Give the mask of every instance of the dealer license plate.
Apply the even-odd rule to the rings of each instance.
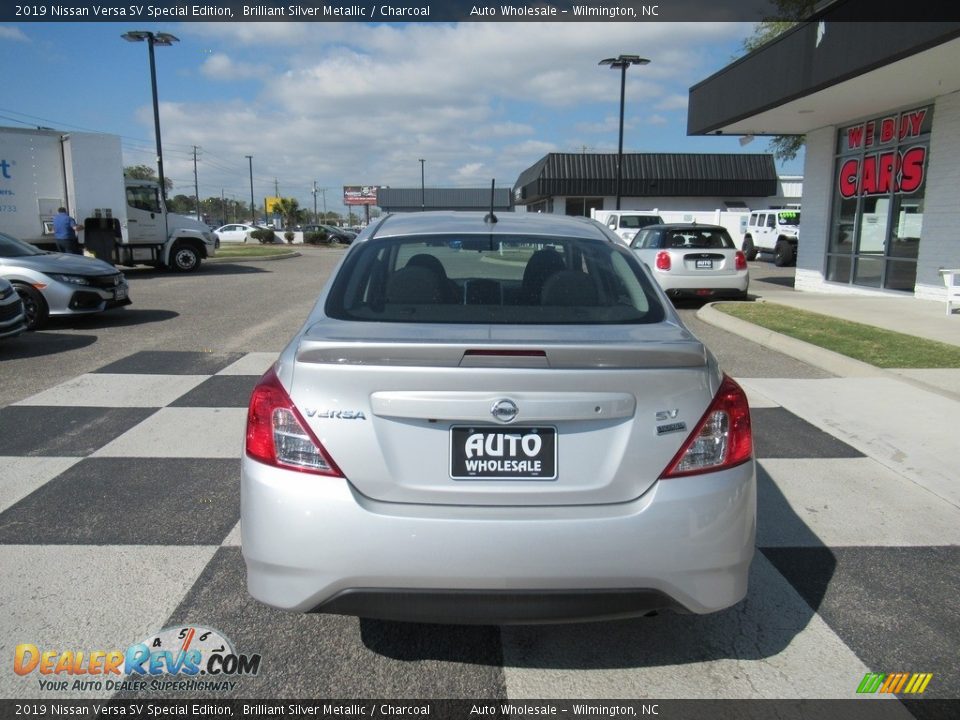
[[[696,269],[713,269],[713,261],[709,259],[696,259]]]
[[[450,429],[450,477],[456,480],[554,480],[557,476],[557,431],[555,427],[485,427],[455,426]]]

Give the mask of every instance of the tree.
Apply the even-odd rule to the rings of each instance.
[[[796,25],[803,19],[810,16],[814,10],[815,0],[776,0],[778,19],[759,22],[754,27],[753,34],[743,41],[744,52],[751,52],[777,37]],[[772,136],[768,145],[768,150],[781,160],[786,161],[794,159],[805,144],[805,136],[801,135]]]
[[[167,207],[170,212],[181,214],[193,214],[196,206],[194,197],[182,194],[178,194],[171,198],[167,198]]]
[[[284,198],[280,197],[275,203],[273,207],[274,211],[281,216],[284,227],[293,227],[301,223],[306,212],[299,207],[299,202],[294,198]]]
[[[135,179],[146,180],[154,182],[158,182],[158,177],[156,171],[152,168],[146,165],[140,164],[141,165],[129,166],[124,167],[124,176],[128,178]],[[167,194],[173,189],[173,180],[168,177],[164,177],[164,183]]]

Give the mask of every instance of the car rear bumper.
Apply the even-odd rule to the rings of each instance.
[[[698,274],[684,275],[678,275],[656,272],[655,277],[662,288],[671,296],[683,295],[688,296],[704,295],[699,291],[711,291],[715,295],[725,295],[732,296],[745,294],[749,286],[749,271],[743,271],[735,274],[721,275]]]
[[[748,570],[754,551],[756,490],[753,462],[715,473],[657,482],[641,497],[628,503],[577,507],[492,507],[382,503],[358,494],[347,481],[281,470],[244,457],[242,464],[242,542],[251,596],[267,604],[288,610],[342,613],[396,620],[472,623],[550,622],[630,616],[668,607],[704,614],[733,605],[746,595]]]

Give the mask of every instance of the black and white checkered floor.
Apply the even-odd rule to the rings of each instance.
[[[933,672],[927,697],[960,697],[957,649],[960,645],[960,510],[770,400],[775,384],[749,381],[759,464],[759,545],[748,600],[731,610],[705,617],[666,614],[634,621],[549,627],[459,627],[392,624],[344,617],[291,615],[259,605],[247,597],[239,539],[238,464],[249,392],[276,354],[140,352],[0,410],[0,538],[2,558],[0,656],[11,659],[19,642],[62,651],[125,648],[167,626],[190,624],[220,629],[241,652],[262,654],[260,674],[241,679],[233,694],[242,697],[340,698],[733,697],[852,697],[865,672]],[[24,676],[0,673],[0,697],[104,697],[111,693],[40,691],[36,674]]]

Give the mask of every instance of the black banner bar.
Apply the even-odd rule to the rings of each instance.
[[[210,701],[124,700],[0,700],[0,717],[51,720],[68,717],[149,719],[178,717],[201,718],[302,718],[338,720],[345,718],[431,718],[435,720],[481,720],[487,718],[600,718],[604,719],[643,718],[651,720],[823,720],[827,718],[847,720],[900,720],[911,715],[922,720],[936,720],[960,717],[960,700],[927,699],[898,701],[893,697],[871,696],[846,700],[615,700],[256,700]]]
[[[960,19],[960,3],[920,0],[910,3],[887,0],[844,0],[786,3],[775,0],[596,0],[545,2],[510,0],[492,3],[463,0],[394,0],[390,2],[376,2],[372,0],[203,0],[196,2],[189,0],[37,0],[33,2],[1,3],[0,22],[121,22],[125,23],[240,22],[517,22],[700,22],[782,20],[807,19],[817,9],[817,15],[828,15],[832,21],[943,21]]]

